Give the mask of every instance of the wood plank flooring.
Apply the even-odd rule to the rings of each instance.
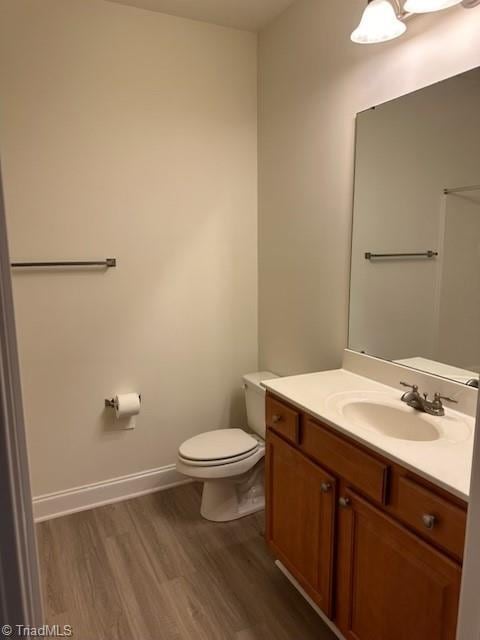
[[[201,486],[188,484],[173,489],[45,522],[37,526],[45,610],[48,624],[72,624],[75,640],[331,640],[335,637],[276,567],[263,539],[263,512],[229,523],[209,523],[199,516]]]

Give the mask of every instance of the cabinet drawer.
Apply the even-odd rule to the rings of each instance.
[[[466,519],[466,512],[456,505],[441,497],[407,477],[399,477],[397,505],[395,511],[396,515],[419,532],[425,537],[436,543],[459,558],[462,558],[465,539]]]
[[[347,441],[343,438],[336,435],[329,430],[311,420],[307,420],[302,435],[301,447],[304,452],[333,472],[337,474],[361,492],[380,503],[385,503],[388,477],[388,466]]]
[[[299,440],[299,413],[274,398],[267,396],[266,401],[266,424],[276,432],[281,435],[294,444],[298,444]]]

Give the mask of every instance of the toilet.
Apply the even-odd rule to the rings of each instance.
[[[264,371],[248,374],[243,377],[248,427],[252,433],[240,428],[228,428],[209,431],[190,438],[179,447],[176,466],[177,470],[184,475],[204,483],[200,514],[209,521],[224,522],[234,520],[264,509],[265,502],[264,491],[265,421],[265,388],[261,385],[262,381],[279,377],[270,372]]]

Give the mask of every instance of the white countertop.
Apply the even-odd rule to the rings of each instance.
[[[262,383],[266,388],[300,409],[316,417],[335,429],[405,467],[468,502],[473,450],[475,419],[465,414],[454,411],[446,407],[446,416],[456,417],[469,426],[470,436],[458,442],[441,439],[430,441],[412,441],[389,437],[379,432],[361,427],[348,421],[330,406],[330,400],[334,394],[350,392],[377,392],[386,393],[394,399],[400,399],[402,391],[343,369],[267,380]]]

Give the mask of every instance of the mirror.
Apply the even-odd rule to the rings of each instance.
[[[360,113],[357,117],[349,330],[349,349],[397,362],[477,387],[480,365],[480,69],[476,69]]]

